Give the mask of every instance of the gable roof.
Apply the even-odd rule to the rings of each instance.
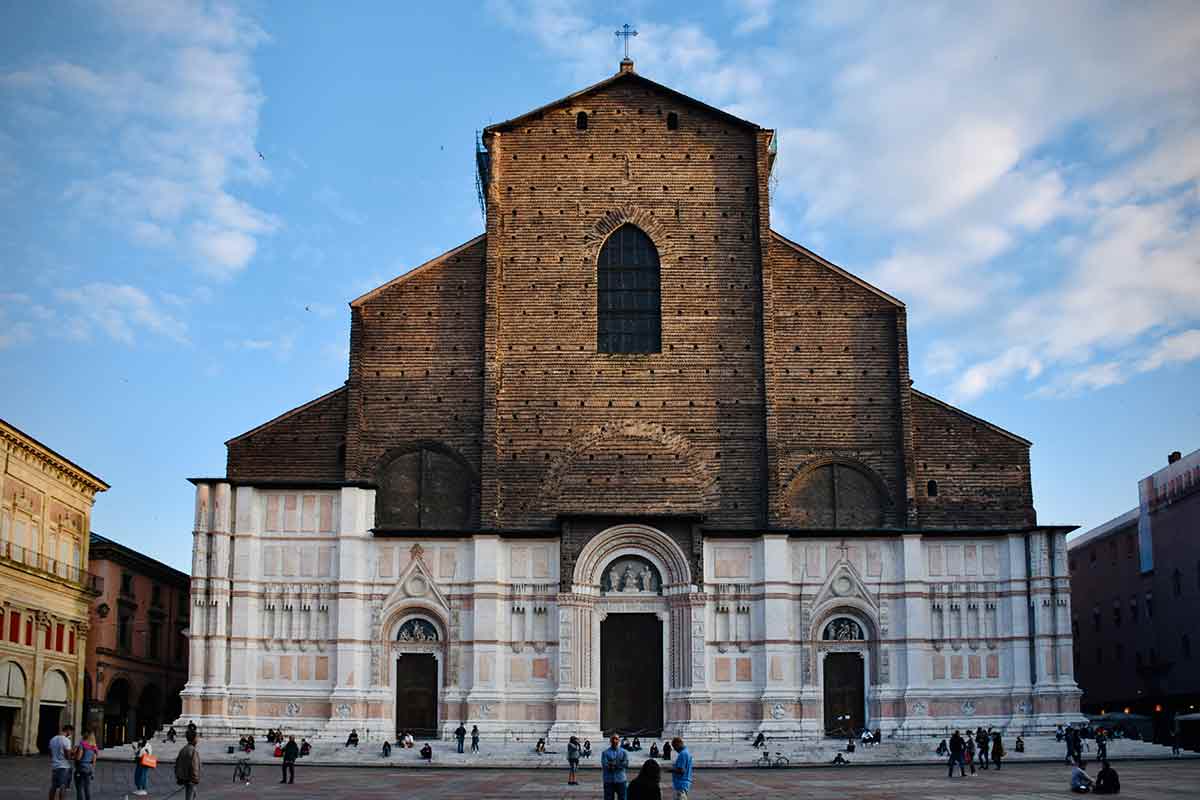
[[[884,300],[900,308],[904,308],[905,304],[900,300],[856,276],[805,247],[788,239],[772,229],[769,233],[776,241],[810,258],[841,276],[874,294]]]
[[[912,393],[942,408],[986,427],[996,433],[1013,440],[1027,447],[1031,447],[1033,443],[1027,439],[971,414],[948,403],[914,388],[910,388]]]
[[[331,398],[341,392],[346,392],[349,388],[344,385],[336,389],[290,410],[249,430],[226,441],[226,446],[239,441],[306,410]]]
[[[470,240],[446,252],[436,256],[432,259],[373,289],[353,300],[348,304],[352,307],[357,307],[379,295],[389,288],[405,281],[428,269],[433,267],[486,239],[486,233],[482,233]]]
[[[515,126],[531,118],[536,118],[553,109],[623,81],[633,81],[667,95],[681,102],[701,109],[730,123],[755,130],[759,130],[761,126],[736,116],[669,87],[651,80],[634,72],[631,63],[629,69],[622,68],[619,72],[597,83],[546,104],[508,120],[487,126],[483,132],[511,130]]]

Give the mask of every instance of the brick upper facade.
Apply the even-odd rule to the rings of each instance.
[[[1034,525],[1027,441],[910,388],[904,304],[770,230],[768,190],[775,134],[644,79],[629,68],[589,89],[484,131],[487,232],[351,303],[351,355],[346,386],[228,442],[228,478],[238,482],[350,481],[417,498],[389,511],[401,529],[439,505],[461,509],[467,529],[557,529],[560,515],[686,515],[710,530],[813,528],[1020,528]],[[642,228],[657,248],[661,265],[661,352],[641,354],[601,353],[597,347],[597,256],[609,234],[626,223]]]

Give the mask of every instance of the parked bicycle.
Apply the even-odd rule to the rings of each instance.
[[[754,762],[757,767],[785,767],[790,766],[790,760],[780,752],[776,752],[774,758],[772,759],[769,752],[764,749],[759,759]]]

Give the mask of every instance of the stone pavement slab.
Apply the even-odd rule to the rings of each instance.
[[[944,800],[1043,800],[1074,797],[1068,790],[1069,769],[1055,764],[1018,764],[964,778],[947,779],[942,764],[928,766],[779,769],[697,770],[692,800],[764,800],[778,798],[803,798],[814,800],[875,800],[885,798]],[[333,800],[340,798],[375,800],[485,800],[517,798],[524,800],[571,800],[602,797],[599,776],[595,771],[580,775],[581,786],[567,787],[565,770],[402,770],[311,767],[297,769],[297,784],[279,785],[279,769],[255,768],[249,785],[233,784],[229,765],[206,765],[199,795],[200,800]],[[1122,799],[1195,798],[1200,784],[1200,760],[1116,762],[1123,786]],[[0,760],[0,798],[7,800],[43,800],[48,789],[48,761],[43,758],[4,758]],[[113,800],[122,796],[119,788],[108,785],[93,794],[94,800]],[[151,800],[165,800],[176,787],[152,783]],[[664,780],[664,796],[670,798],[669,784]],[[170,774],[159,769],[162,779]]]

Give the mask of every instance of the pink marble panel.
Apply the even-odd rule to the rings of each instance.
[[[549,658],[534,658],[532,662],[532,677],[537,680],[544,680],[549,679],[550,671]]]
[[[289,494],[284,496],[284,522],[283,531],[294,532],[299,531],[299,506],[297,494]]]
[[[293,676],[293,657],[289,655],[281,655],[279,658],[279,665],[278,676],[280,680],[292,680]]]
[[[880,577],[882,574],[882,553],[880,545],[872,543],[867,545],[867,575],[873,577]]]
[[[385,546],[380,548],[379,553],[379,571],[380,577],[388,578],[393,576],[393,569],[395,554],[394,548],[390,546]]]
[[[543,546],[532,548],[532,576],[535,578],[545,578],[549,577],[549,555],[547,547]]]
[[[512,547],[510,557],[510,577],[514,578],[529,578],[529,547]]]
[[[334,532],[333,513],[333,496],[323,495],[320,499],[320,513],[319,530],[323,532]]]
[[[946,571],[948,575],[957,576],[962,575],[963,569],[963,550],[961,545],[946,545]]]
[[[316,680],[323,681],[328,680],[329,676],[329,656],[316,656],[315,663],[314,676]]]
[[[978,574],[978,550],[976,545],[966,545],[964,552],[964,571],[966,575],[973,576]]]
[[[275,656],[264,656],[260,658],[260,678],[264,680],[273,680],[275,676]]]
[[[280,497],[277,495],[268,495],[266,505],[266,521],[265,530],[270,531],[280,531]]]
[[[981,659],[979,655],[970,655],[968,658],[968,677],[971,679],[979,679],[981,676]]]
[[[769,676],[771,681],[782,681],[786,680],[786,661],[784,656],[776,655],[771,655],[770,660]]]
[[[315,545],[305,545],[300,548],[301,564],[301,575],[311,577],[316,575],[316,551],[317,549]]]
[[[752,681],[752,660],[749,657],[736,659],[736,681],[743,682],[747,682]]]
[[[816,545],[808,545],[806,548],[806,573],[809,578],[819,578],[824,576],[821,567],[821,548]]]
[[[456,551],[454,547],[444,547],[439,552],[439,577],[446,578],[453,578],[456,570]]]
[[[932,576],[942,576],[944,573],[943,558],[943,545],[928,545],[929,574]]]
[[[986,674],[988,678],[999,678],[1000,676],[999,655],[994,653],[987,655],[986,662]]]
[[[302,498],[302,512],[301,529],[306,532],[314,532],[317,528],[317,504],[315,495],[304,495]]]
[[[960,655],[950,655],[951,675],[951,679],[961,679],[963,676],[963,657]]]
[[[715,660],[715,674],[717,682],[729,682],[731,679],[731,660],[726,657],[717,657]]]
[[[321,547],[319,551],[318,566],[318,575],[324,577],[331,575],[333,552],[333,547]]]
[[[313,657],[306,655],[297,657],[298,675],[298,680],[303,681],[308,681],[312,680],[313,670]]]
[[[514,683],[524,683],[528,682],[530,676],[529,663],[524,656],[512,656],[509,660],[509,673],[510,681]]]
[[[298,554],[296,549],[288,547],[282,549],[282,574],[285,576],[293,576],[297,575],[297,568]]]
[[[982,560],[983,574],[986,576],[996,576],[998,573],[998,551],[996,545],[990,544],[985,544],[982,548]]]
[[[945,678],[946,674],[945,657],[937,652],[931,655],[932,669],[932,675],[934,680],[941,680]]]

